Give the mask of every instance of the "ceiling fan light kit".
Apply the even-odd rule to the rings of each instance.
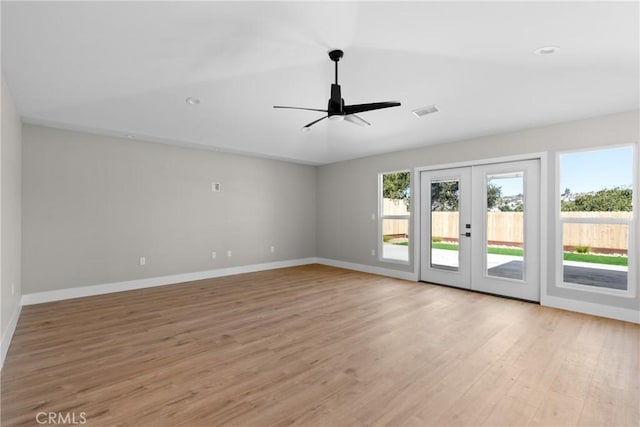
[[[342,50],[336,49],[328,53],[330,59],[334,62],[335,72],[335,83],[331,84],[331,96],[328,102],[328,106],[326,110],[301,107],[275,106],[273,108],[282,109],[292,109],[322,112],[328,114],[306,125],[302,129],[303,132],[308,132],[313,125],[327,118],[331,120],[344,120],[360,126],[368,126],[371,124],[356,114],[369,111],[399,106],[402,104],[396,101],[390,101],[362,104],[346,105],[341,95],[341,88],[338,82],[338,63],[345,53]]]

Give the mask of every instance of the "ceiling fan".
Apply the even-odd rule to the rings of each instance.
[[[328,53],[329,57],[335,64],[335,83],[331,85],[331,96],[328,102],[327,110],[301,107],[275,106],[273,108],[284,109],[292,109],[314,111],[326,113],[327,115],[305,125],[301,130],[305,132],[309,131],[311,126],[327,118],[337,120],[343,119],[352,123],[362,126],[368,126],[371,124],[355,114],[368,111],[393,107],[400,106],[400,102],[393,101],[389,102],[379,102],[363,104],[345,105],[344,100],[341,96],[341,88],[338,82],[338,61],[342,58],[344,54],[342,50],[333,50]]]

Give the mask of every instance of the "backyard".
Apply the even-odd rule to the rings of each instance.
[[[565,282],[612,289],[626,290],[628,277],[628,259],[627,255],[590,253],[588,247],[577,247],[582,252],[572,251],[564,251],[563,256],[563,276]],[[489,245],[487,249],[487,275],[511,279],[522,280],[524,272],[524,250],[517,247],[497,246]],[[433,267],[450,270],[456,270],[459,262],[458,255],[459,245],[454,242],[432,241],[431,246],[431,262]],[[408,241],[406,237],[385,236],[385,245],[389,250],[393,247],[408,247]]]
[[[616,178],[621,184],[603,188],[598,180],[588,185],[571,179],[573,170],[580,170],[586,161],[596,159],[603,155],[602,151],[564,154],[561,159],[562,182],[565,189],[560,198],[559,224],[562,280],[563,284],[575,284],[628,291],[629,249],[633,220],[632,203],[632,188],[627,175]],[[496,176],[486,178],[486,211],[482,225],[486,248],[485,263],[485,275],[522,280],[525,274],[525,242],[524,189],[522,176]],[[431,249],[429,258],[432,268],[457,271],[460,263],[458,239],[461,233],[459,180],[432,181],[429,218]],[[409,190],[409,173],[385,173],[383,180],[382,258],[405,262],[409,262],[409,239],[411,194]],[[622,156],[615,162],[629,166],[630,149],[609,150]],[[580,191],[572,191],[563,184],[579,185]]]
[[[617,255],[597,254],[573,252],[564,252],[563,259],[567,261],[573,261],[590,263],[625,266],[629,265],[627,256]],[[487,253],[491,254],[517,256],[523,256],[523,250],[519,248],[504,247],[496,246],[488,246]],[[435,249],[453,250],[458,251],[458,244],[441,242],[432,242],[431,247]],[[398,245],[408,245],[408,242],[397,242]]]

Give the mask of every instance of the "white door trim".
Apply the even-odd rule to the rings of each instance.
[[[481,166],[499,163],[506,163],[515,161],[532,160],[542,160],[546,161],[548,154],[547,152],[538,152],[536,153],[530,153],[526,154],[492,158],[468,161],[425,166],[413,168],[415,172],[420,172],[425,171],[454,168],[472,166]]]
[[[422,236],[421,223],[422,213],[420,173],[426,171],[472,166],[477,166],[498,163],[526,160],[540,160],[540,236],[548,236],[549,192],[548,160],[549,156],[548,151],[531,153],[467,161],[416,167],[413,170],[412,182],[414,183],[413,193],[415,198],[412,209],[414,232],[414,236]],[[540,302],[544,301],[548,294],[548,260],[547,255],[548,241],[541,239],[540,246]],[[422,244],[418,242],[414,247],[414,277],[419,281],[422,274],[421,268]]]

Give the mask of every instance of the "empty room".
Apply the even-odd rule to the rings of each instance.
[[[640,426],[640,199],[640,2],[613,2],[171,1],[1,1],[1,17],[0,274],[1,280],[0,425],[173,426]]]

